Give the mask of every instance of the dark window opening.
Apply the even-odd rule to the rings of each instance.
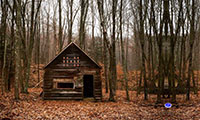
[[[57,88],[73,88],[74,86],[74,84],[72,83],[57,83]]]

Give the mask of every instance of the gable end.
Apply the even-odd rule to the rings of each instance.
[[[95,64],[97,68],[101,69],[101,66],[97,63],[89,56],[86,54],[88,53],[86,53],[77,45],[73,42],[70,43],[70,44],[66,46],[63,50],[50,61],[44,68],[45,70],[47,68],[52,64],[64,53],[68,50],[69,47],[70,49],[70,46],[74,46],[85,56],[93,63]]]

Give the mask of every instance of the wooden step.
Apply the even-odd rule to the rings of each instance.
[[[43,97],[44,100],[82,100],[84,98],[82,97]]]
[[[95,100],[101,100],[101,97],[95,97]]]
[[[68,91],[60,91],[62,92],[58,91],[54,91],[50,92],[44,92],[44,97],[82,97],[83,96],[82,92]]]
[[[82,94],[82,92],[70,91],[53,91],[49,93],[60,94]]]

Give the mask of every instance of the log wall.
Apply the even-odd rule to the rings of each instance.
[[[83,83],[83,79],[84,75],[93,75],[93,87],[94,99],[100,101],[98,100],[102,100],[102,87],[101,83],[102,83],[100,74],[100,70],[101,68],[97,66],[97,64],[92,61],[88,56],[74,45],[72,44],[69,48],[54,59],[45,69],[44,79],[43,86],[43,99],[67,99],[80,100],[84,99],[83,90],[84,88]],[[54,78],[55,79],[59,79],[55,81],[58,81],[64,79],[68,80],[74,83],[75,87],[74,88],[66,89],[55,88]],[[69,60],[71,64],[66,64]],[[64,58],[67,59],[63,63]],[[73,59],[74,57],[76,61]],[[72,59],[72,64],[71,62]]]

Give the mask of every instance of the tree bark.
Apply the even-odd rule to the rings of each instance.
[[[16,60],[15,65],[16,63],[15,70],[15,93],[14,91],[15,95],[15,99],[18,100],[19,100],[19,81],[20,75],[19,77],[20,73],[19,74],[20,70],[20,27],[21,13],[20,15],[21,7],[21,0],[16,1],[13,3],[16,3],[16,24],[17,28],[16,33],[17,33],[15,44],[15,62]]]
[[[59,6],[59,52],[62,51],[63,44],[63,40],[62,35],[63,35],[62,30],[62,12],[61,3],[62,5],[61,0],[58,0]]]
[[[120,35],[121,47],[122,63],[124,76],[125,84],[126,95],[126,99],[129,101],[130,100],[129,95],[128,84],[127,73],[127,69],[126,65],[127,65],[125,57],[124,43],[123,38],[122,23],[122,18],[123,4],[123,0],[121,0],[120,5],[120,14],[119,12],[120,16],[119,14],[120,18]]]
[[[25,75],[25,93],[28,93],[29,77],[30,77],[30,67],[32,59],[32,53],[35,39],[34,39],[36,31],[37,19],[36,19],[38,15],[40,8],[42,0],[40,0],[38,6],[37,4],[37,9],[36,9],[37,11],[35,12],[35,0],[32,0],[31,14],[31,18],[30,33],[30,42],[28,47],[27,56],[28,57],[27,60],[26,77]]]
[[[7,10],[8,12],[7,5],[7,1],[1,1],[2,14],[1,27],[1,41],[4,41],[4,49],[2,53],[3,53],[3,59],[2,63],[3,61],[2,73],[0,74],[2,74],[1,78],[2,76],[1,86],[2,84],[1,89],[2,95],[5,89],[6,93],[8,91],[7,86],[8,85],[7,82],[8,84],[5,73],[6,71],[7,57],[6,59],[7,55],[7,43],[8,43],[7,39],[6,35],[7,37],[6,29],[7,31],[7,21],[6,23],[7,17]]]
[[[69,0],[70,12],[70,16],[69,25],[68,34],[69,32],[68,40],[68,44],[72,42],[72,34],[73,20],[73,0]]]
[[[79,34],[79,38],[80,46],[84,51],[85,49],[85,43],[86,45],[85,40],[85,23],[87,15],[89,3],[87,2],[90,0],[81,0],[81,12],[80,23]]]
[[[191,84],[190,86],[191,76],[192,72],[193,72],[192,68],[192,64],[193,56],[192,58],[193,48],[195,37],[195,20],[194,22],[195,18],[195,11],[196,13],[195,6],[195,0],[192,0],[192,5],[191,5],[192,7],[191,18],[189,18],[191,26],[190,29],[190,34],[189,49],[189,58],[188,56],[189,60],[188,72],[187,85],[187,91],[186,100],[190,100],[190,92]]]

